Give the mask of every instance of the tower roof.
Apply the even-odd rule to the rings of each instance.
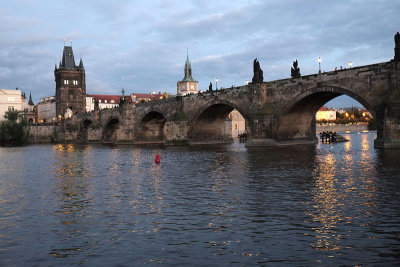
[[[184,71],[185,75],[182,81],[180,82],[187,82],[191,81],[192,82],[197,82],[193,79],[192,74],[191,67],[191,63],[189,59],[188,52],[187,53],[187,58],[185,63],[185,67]]]
[[[64,46],[63,54],[62,59],[61,65],[58,67],[61,67],[67,69],[72,69],[76,68],[73,53],[72,46]]]

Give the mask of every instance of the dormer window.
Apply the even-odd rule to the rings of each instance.
[[[101,103],[101,99],[99,99],[99,103]]]
[[[109,101],[112,103],[114,103],[114,100]]]
[[[104,100],[104,103],[107,103],[107,100]]]

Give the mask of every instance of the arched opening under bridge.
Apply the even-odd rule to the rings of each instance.
[[[118,128],[119,128],[119,123],[120,123],[118,118],[111,118],[106,125],[103,131],[102,138],[103,142],[109,143],[110,142],[115,142],[117,139],[116,133]]]
[[[370,123],[373,128],[375,121],[375,110],[363,98],[350,92],[340,88],[318,89],[317,88],[306,94],[296,99],[292,103],[280,118],[280,122],[278,127],[276,139],[279,141],[294,140],[301,140],[307,142],[318,142],[316,133],[318,125],[318,131],[328,130],[333,131],[338,130],[343,131],[345,125],[349,130],[358,128],[362,129],[362,127],[348,127],[354,123],[359,125],[363,124],[367,130]],[[330,101],[341,95],[345,95],[357,101],[352,104],[359,102],[359,106],[346,107],[341,103],[336,103],[336,107],[331,109],[325,108],[330,111],[325,113],[331,117],[319,117],[318,110],[325,111],[324,105],[332,105]]]
[[[238,108],[226,103],[218,103],[210,105],[206,108],[196,117],[189,133],[189,140],[190,144],[207,144],[230,143],[234,142],[234,140],[240,141],[244,141],[244,139],[240,139],[238,135],[246,134],[246,138],[248,133],[246,120],[245,118]]]
[[[92,121],[90,119],[87,119],[83,120],[79,128],[79,132],[77,138],[79,143],[80,142],[87,142],[88,138],[88,128],[91,123],[92,125]]]
[[[145,115],[139,124],[136,131],[135,137],[135,143],[164,143],[164,133],[163,133],[165,122],[166,124],[166,118],[159,112],[155,111],[151,111]]]

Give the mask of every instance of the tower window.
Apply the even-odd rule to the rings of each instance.
[[[64,80],[64,85],[68,85],[69,83],[69,81],[68,80]]]
[[[73,85],[78,85],[78,81],[77,80],[73,80]]]

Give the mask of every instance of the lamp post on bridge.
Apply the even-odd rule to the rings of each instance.
[[[321,73],[321,61],[322,61],[321,57],[318,57],[319,69],[319,73]]]
[[[245,81],[246,85],[248,85],[248,80]]]
[[[353,64],[351,60],[350,59],[349,66],[351,69]]]
[[[217,83],[218,85],[218,78],[215,79],[216,85],[216,90],[218,90]]]

